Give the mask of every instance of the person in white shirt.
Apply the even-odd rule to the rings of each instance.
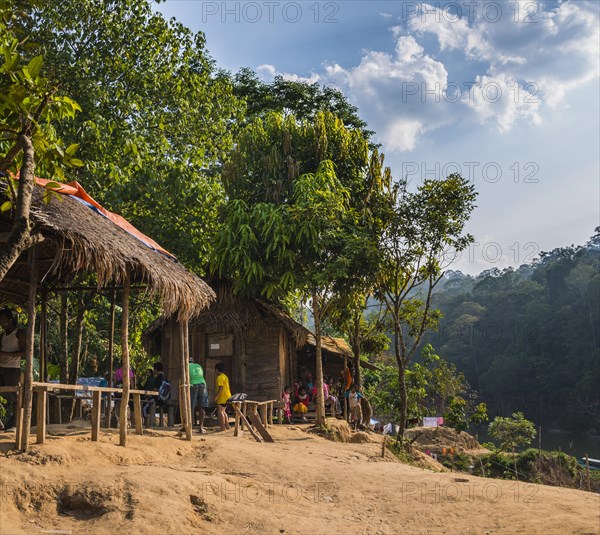
[[[21,358],[25,356],[26,337],[25,332],[19,328],[12,309],[6,308],[0,309],[0,325],[4,331],[1,339],[0,350],[0,386],[16,386],[19,384],[21,372]],[[6,429],[14,428],[14,412],[9,417],[5,425]],[[16,399],[15,393],[4,394],[5,398],[13,402],[13,412]]]

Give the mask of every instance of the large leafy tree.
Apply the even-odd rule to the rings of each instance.
[[[443,276],[448,250],[463,251],[471,242],[473,237],[464,232],[464,227],[474,207],[475,194],[473,186],[457,174],[443,180],[426,180],[412,192],[405,181],[401,181],[390,190],[388,219],[381,245],[381,262],[376,285],[376,295],[385,303],[388,315],[393,325],[395,358],[398,366],[400,411],[399,425],[402,433],[405,428],[408,404],[406,381],[406,371],[422,340],[425,331],[436,327],[441,314],[431,307],[432,292]]]
[[[245,100],[247,105],[246,118],[250,121],[258,117],[264,117],[271,112],[295,115],[297,120],[311,120],[320,112],[331,112],[343,121],[345,126],[350,129],[359,130],[368,141],[374,133],[368,129],[367,124],[358,114],[358,108],[350,103],[342,92],[338,88],[297,80],[289,80],[278,74],[271,83],[263,82],[252,69],[244,68],[233,76],[234,88],[235,95]]]
[[[218,206],[223,202],[223,193],[218,177],[218,163],[232,145],[233,127],[244,107],[233,94],[230,80],[217,72],[205,48],[203,33],[195,34],[174,20],[168,21],[152,10],[151,2],[136,0],[64,0],[58,10],[52,2],[26,2],[21,25],[23,34],[43,48],[49,78],[61,81],[61,88],[81,104],[83,111],[72,125],[61,129],[61,135],[70,143],[81,143],[80,156],[86,166],[69,176],[88,186],[107,206],[119,211],[159,241],[165,243],[183,260],[197,267],[205,263]]]
[[[371,174],[371,159],[379,156],[369,153],[367,141],[359,131],[346,129],[341,120],[329,112],[317,114],[313,120],[298,121],[292,116],[269,114],[264,120],[256,119],[244,131],[224,170],[224,182],[229,199],[216,244],[213,265],[221,276],[226,275],[235,281],[235,291],[256,291],[274,299],[298,290],[310,302],[315,322],[316,350],[317,418],[319,423],[324,422],[324,407],[322,391],[321,335],[322,323],[330,311],[334,297],[350,289],[376,265],[377,226],[372,223],[371,200],[384,186],[389,173]]]

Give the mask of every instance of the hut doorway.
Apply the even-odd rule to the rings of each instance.
[[[207,335],[206,340],[207,344],[206,353],[207,357],[206,360],[205,375],[210,402],[215,398],[215,384],[216,376],[215,365],[222,362],[224,366],[224,372],[229,379],[232,388],[233,375],[234,339],[233,334],[229,333],[212,333]]]

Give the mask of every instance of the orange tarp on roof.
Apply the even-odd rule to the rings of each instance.
[[[85,202],[102,215],[127,232],[151,248],[177,261],[176,257],[163,248],[156,242],[152,239],[144,234],[128,222],[125,218],[106,209],[91,197],[77,181],[64,184],[36,177],[36,181],[39,186],[56,192],[62,194],[71,196]]]

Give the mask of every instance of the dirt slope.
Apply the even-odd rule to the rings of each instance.
[[[9,451],[14,434],[0,433],[0,533],[165,534],[308,534],[313,535],[352,534],[595,534],[600,533],[600,497],[586,492],[445,473],[436,473],[396,462],[391,455],[381,458],[381,443],[336,443],[306,432],[301,426],[272,426],[275,444],[258,444],[248,434],[235,438],[231,432],[196,436],[191,444],[178,438],[175,432],[159,431],[140,437],[130,434],[127,448],[118,447],[118,434],[103,432],[100,443],[90,443],[88,431],[73,430],[73,436],[50,437],[46,445],[33,447],[29,454],[15,454]]]

